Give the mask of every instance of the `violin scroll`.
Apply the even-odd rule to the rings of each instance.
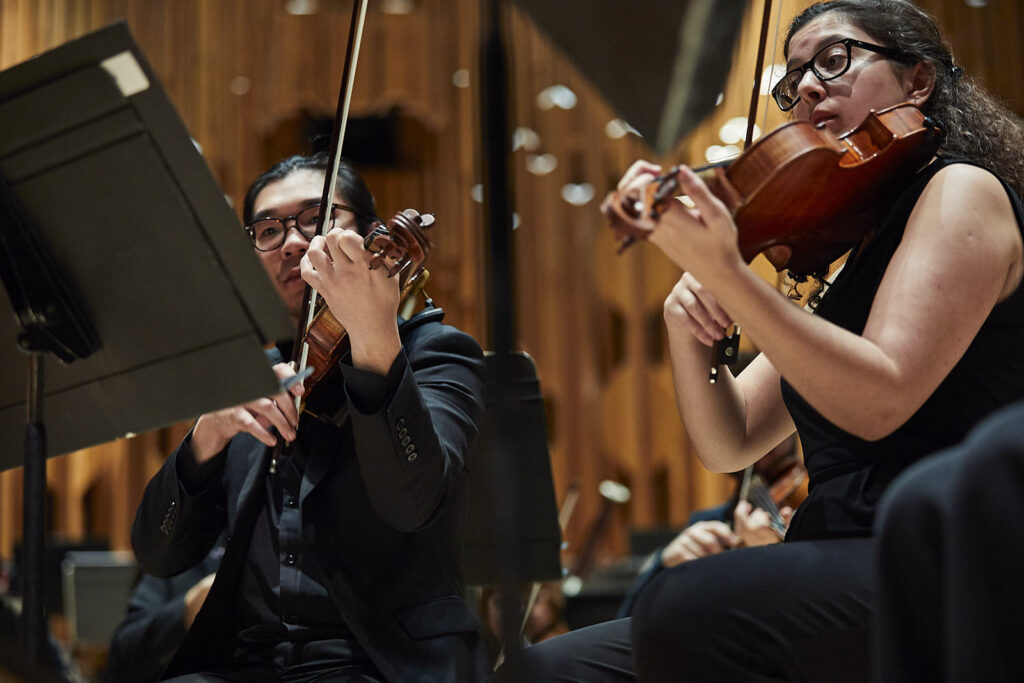
[[[374,269],[384,266],[391,278],[408,267],[421,264],[433,248],[433,244],[427,232],[433,225],[435,221],[433,214],[421,214],[414,209],[405,209],[394,216],[386,226],[378,221],[364,240],[364,248],[374,253],[369,268]]]
[[[679,187],[677,177],[678,165],[667,173],[660,176],[643,188],[633,188],[626,192],[613,191],[607,195],[600,208],[609,221],[619,246],[617,253],[621,253],[638,239],[646,239],[655,229],[661,216],[667,209],[667,201],[673,198]]]

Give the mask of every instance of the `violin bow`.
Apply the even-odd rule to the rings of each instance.
[[[366,11],[367,0],[355,0],[348,39],[344,70],[332,133],[330,152],[330,163],[326,173],[325,184],[320,205],[317,234],[326,235],[327,218],[332,212],[331,206],[336,189],[337,174],[340,163],[343,140],[346,128]],[[304,335],[315,317],[318,292],[307,283],[303,298],[306,303],[307,314],[304,320],[300,314],[291,360],[298,377],[308,376],[307,367],[309,348]],[[269,469],[270,474],[276,474],[279,456],[289,445],[279,438],[272,454]],[[295,396],[294,403],[297,413],[302,411],[302,398]]]
[[[760,93],[768,31],[771,15],[772,0],[765,0],[763,8],[760,33],[750,102],[748,112],[744,143],[744,150],[748,149],[753,142],[753,135],[757,113],[757,107]],[[733,365],[739,356],[740,325],[735,324],[725,338],[714,342],[708,380],[712,384],[716,383],[720,365]],[[775,41],[777,45],[779,22],[779,16],[776,21]],[[764,124],[767,121],[767,101],[764,112]]]
[[[325,183],[321,201],[317,230],[317,234],[325,235],[327,231],[328,218],[332,213],[332,206],[337,184],[337,177],[350,106],[368,0],[355,0],[348,39],[344,70],[332,133],[330,151],[330,163],[326,172]],[[304,297],[307,312],[304,320],[300,319],[293,348],[293,362],[296,366],[296,371],[301,374],[305,369],[308,359],[309,347],[304,338],[306,331],[311,325],[317,310],[317,291],[307,283]],[[300,397],[295,397],[296,410],[300,409],[301,401]]]

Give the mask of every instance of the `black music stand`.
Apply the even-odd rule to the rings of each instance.
[[[562,539],[548,451],[546,418],[540,384],[533,361],[526,353],[516,352],[503,359],[492,352],[486,356],[488,394],[479,436],[469,461],[471,484],[467,487],[466,518],[463,565],[469,585],[497,585],[510,578],[518,582],[536,582],[562,579],[560,555]],[[512,477],[519,479],[519,492],[525,493],[518,505],[501,505],[512,492],[507,485]],[[511,439],[505,439],[502,429],[509,426],[515,431]],[[519,515],[514,521],[506,518],[513,512]],[[509,537],[509,530],[513,528],[517,538]],[[505,371],[509,376],[498,377]]]
[[[28,423],[23,452],[15,439],[4,439],[0,449],[0,470],[25,464],[24,617],[27,656],[37,661],[46,639],[41,580],[44,545],[45,457],[153,429],[279,390],[278,381],[265,360],[264,345],[293,334],[288,315],[257,261],[237,219],[160,84],[123,23],[82,37],[0,74],[0,274],[9,297],[0,301],[0,370],[6,378],[22,376],[28,352],[28,397],[15,381],[0,386],[0,430],[11,435]],[[63,362],[44,367],[44,357],[51,352]]]

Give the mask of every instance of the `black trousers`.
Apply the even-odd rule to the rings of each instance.
[[[639,595],[632,619],[623,619],[593,626],[534,645],[524,651],[524,680],[598,683],[602,681],[818,681],[863,683],[870,678],[869,629],[875,592],[875,543],[872,538],[793,542],[772,546],[735,550],[686,563],[661,573]],[[506,672],[499,672],[498,681],[512,680]]]
[[[876,679],[888,683],[927,681],[1020,681],[1020,652],[1024,638],[1024,476],[1024,403],[1018,403],[986,420],[960,445],[913,465],[892,484],[883,498],[875,528],[879,541],[879,593],[876,638],[877,664]]]
[[[167,679],[168,683],[380,683],[385,679],[356,641],[341,638],[307,642],[295,642],[283,640],[265,650],[248,651],[236,648],[231,664],[218,669],[194,673]]]
[[[164,683],[277,683],[285,681],[300,681],[304,683],[384,683],[384,678],[361,670],[356,667],[348,667],[352,670],[339,669],[317,674],[312,673],[298,678],[293,677],[287,678],[278,673],[268,669],[240,669],[236,671],[216,673],[197,673],[184,675],[165,680]]]
[[[507,660],[497,673],[493,683],[539,683],[547,681],[556,681],[560,683],[602,683],[609,682],[622,683],[636,680],[630,636],[631,618],[623,618],[572,631],[527,647],[522,652],[521,661]]]

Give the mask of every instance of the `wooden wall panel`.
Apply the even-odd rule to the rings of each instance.
[[[624,554],[630,526],[680,525],[692,509],[719,503],[733,486],[727,477],[707,473],[695,459],[676,413],[661,318],[661,301],[680,273],[651,247],[640,244],[619,257],[596,205],[634,159],[652,155],[642,140],[633,135],[611,140],[604,129],[615,113],[568,59],[514,8],[508,19],[515,124],[537,132],[539,147],[514,151],[519,345],[535,358],[549,403],[552,464],[559,500],[573,479],[580,478],[584,492],[566,536],[577,549],[602,503],[596,487],[603,478],[615,479],[632,487],[633,501],[619,509],[602,551],[606,558]],[[247,182],[284,151],[303,151],[297,122],[305,115],[333,117],[348,30],[350,0],[320,0],[316,16],[289,16],[283,0],[0,0],[0,69],[114,21],[126,20],[229,198],[239,207]],[[354,93],[353,116],[380,114],[396,108],[402,123],[399,161],[393,166],[364,168],[384,216],[407,206],[435,211],[440,219],[429,290],[455,323],[486,343],[487,302],[482,290],[485,268],[480,206],[471,196],[481,178],[478,70],[478,0],[416,0],[412,14],[390,16],[371,1]],[[49,480],[57,501],[52,527],[69,535],[104,532],[116,548],[128,547],[128,528],[144,484],[189,425],[180,426],[50,460]],[[960,61],[1021,113],[1024,109],[1024,11],[1016,0],[990,0],[986,8],[969,8],[960,0],[921,0],[943,22]],[[664,161],[699,164],[726,119],[746,115],[761,0],[754,1],[733,58],[733,71],[719,108]],[[0,474],[0,556],[8,558],[21,529],[20,471]],[[559,83],[577,93],[576,108],[539,109],[537,93]],[[566,183],[591,183],[595,197],[579,207],[567,203],[560,194]],[[533,154],[552,154],[558,165],[547,175],[535,175],[526,168]],[[769,130],[786,119],[761,97],[762,128]],[[808,1],[781,0],[783,24]],[[98,492],[110,492],[107,511],[88,507]],[[467,88],[452,82],[460,69],[469,74]],[[758,272],[773,282],[771,268],[756,261]]]

